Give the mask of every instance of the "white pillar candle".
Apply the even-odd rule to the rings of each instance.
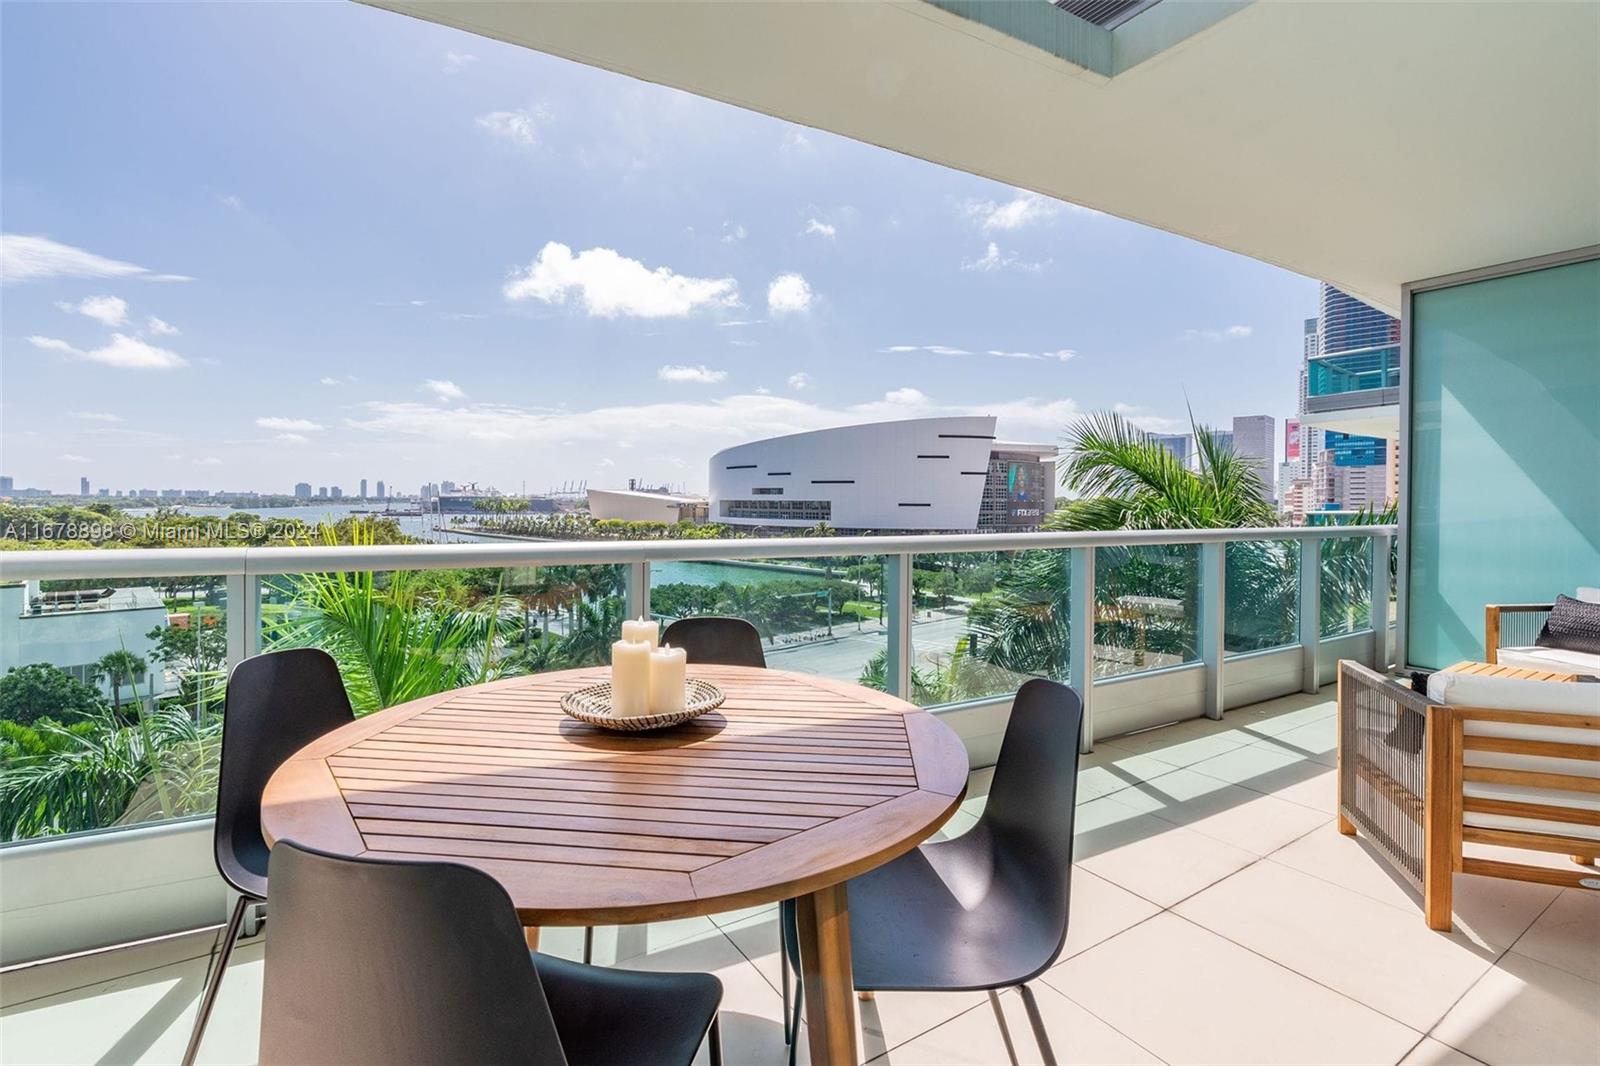
[[[680,713],[685,709],[686,697],[686,653],[684,649],[665,646],[650,653],[650,709],[652,714]]]
[[[650,698],[651,647],[643,642],[621,640],[612,644],[611,695],[613,715],[617,717],[632,717],[648,714]]]
[[[622,621],[621,640],[628,641],[643,642],[653,649],[659,646],[659,623],[655,620],[642,618]]]

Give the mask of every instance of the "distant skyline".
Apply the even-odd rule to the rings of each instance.
[[[631,477],[704,491],[708,456],[739,441],[853,422],[943,414],[996,414],[1003,437],[1054,442],[1078,414],[1114,407],[1154,432],[1187,432],[1188,414],[1224,427],[1238,414],[1294,415],[1304,319],[1316,313],[1316,282],[1229,252],[825,133],[361,5],[74,5],[0,4],[0,228],[5,233],[0,335],[0,469],[20,487],[207,488],[289,494],[298,480],[353,489],[363,477],[405,494],[432,480],[537,492],[568,481],[618,488]]]

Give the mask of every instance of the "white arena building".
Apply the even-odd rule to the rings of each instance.
[[[870,423],[776,437],[735,446],[714,454],[710,462],[710,520],[736,526],[794,529],[825,523],[843,532],[870,531],[932,532],[1023,531],[1037,528],[1054,504],[1056,446],[996,441],[994,416],[964,416]]]

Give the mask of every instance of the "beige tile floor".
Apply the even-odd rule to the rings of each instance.
[[[1333,827],[1334,708],[1328,698],[1290,697],[1231,712],[1224,722],[1199,721],[1105,742],[1083,760],[1070,933],[1060,961],[1035,984],[1046,1029],[1063,1063],[1383,1063],[1600,1064],[1600,893],[1459,877],[1456,930],[1441,935],[1424,926],[1417,898],[1359,840],[1340,836]],[[0,1063],[171,1063],[182,1052],[210,944],[197,938],[158,949],[117,953],[12,977],[0,987]],[[767,907],[697,919],[598,931],[597,960],[630,967],[711,971],[724,981],[725,1060],[732,1066],[783,1062],[775,908]],[[1004,1029],[983,994],[883,994],[859,1010],[862,1058],[875,1064],[998,1064],[1020,1062],[1042,1061],[1019,996],[1013,990],[999,998]],[[263,952],[259,943],[242,947],[228,976],[200,1061],[211,1063],[255,1062]],[[964,832],[982,808],[988,780],[978,773],[969,799],[944,832]],[[545,949],[575,958],[582,942],[578,930],[546,930]]]

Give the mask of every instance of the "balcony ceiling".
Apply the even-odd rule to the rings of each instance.
[[[684,90],[992,178],[1184,235],[1336,284],[1393,312],[1406,282],[1600,242],[1600,3],[1252,3],[1109,79],[923,0],[824,3],[629,2],[512,4],[469,0],[375,0],[378,6]],[[1225,4],[1158,3],[1116,30],[1121,43],[1168,20]]]

